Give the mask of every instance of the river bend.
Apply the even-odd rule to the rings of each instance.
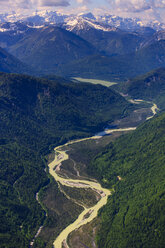
[[[107,203],[108,196],[111,194],[110,190],[103,188],[102,187],[99,183],[91,181],[85,180],[73,179],[69,179],[63,178],[56,173],[57,169],[63,161],[68,160],[69,156],[66,151],[62,150],[65,147],[77,143],[82,142],[87,140],[98,139],[107,134],[109,134],[115,132],[132,131],[136,129],[136,127],[128,127],[130,128],[112,129],[106,130],[102,133],[100,133],[94,136],[77,140],[71,141],[63,145],[54,148],[55,154],[55,159],[48,165],[49,169],[49,173],[53,176],[56,181],[61,184],[69,187],[84,188],[91,188],[91,189],[100,193],[101,198],[94,207],[86,208],[85,206],[83,211],[74,222],[65,228],[59,235],[56,239],[53,244],[54,248],[62,248],[63,244],[66,248],[70,248],[67,244],[67,238],[70,233],[83,225],[84,225],[92,221],[97,216],[99,209]],[[156,113],[156,110],[158,110],[158,108],[155,103],[151,109],[153,114],[152,116],[147,118],[148,119],[152,118]]]

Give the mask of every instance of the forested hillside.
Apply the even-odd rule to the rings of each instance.
[[[164,247],[165,241],[165,162],[165,115],[164,113],[142,125],[134,132],[121,137],[115,142],[110,144],[102,153],[97,156],[90,166],[89,170],[91,174],[96,176],[102,183],[105,186],[112,190],[112,196],[109,197],[108,203],[100,213],[102,221],[101,228],[97,235],[98,247],[101,248],[117,248],[119,247],[124,248],[135,247],[139,248],[143,247],[147,248]]]
[[[56,26],[50,26],[52,25],[39,29],[32,29],[24,35],[25,36],[15,44],[8,49],[12,54],[25,63],[32,66],[42,72],[43,74],[56,73],[57,67],[62,64],[70,63],[72,60],[76,60],[89,55],[94,54],[97,52],[95,48],[90,43],[73,33],[63,29]]]
[[[129,95],[133,98],[145,99],[146,100],[153,101],[157,103],[161,109],[164,109],[165,107],[165,68],[162,68],[155,70],[148,73],[142,76],[140,76],[127,82],[123,84],[121,84],[121,88],[120,90]]]
[[[154,43],[144,47],[134,52],[128,54],[115,56],[113,55],[109,56],[105,55],[94,55],[90,56],[74,61],[66,65],[60,66],[57,72],[60,75],[75,77],[85,77],[90,78],[105,79],[119,81],[125,81],[127,80],[148,72],[155,69],[165,66],[165,40],[161,40]]]
[[[0,247],[10,248],[15,247],[23,248],[28,247],[34,235],[45,218],[45,214],[36,200],[36,193],[40,188],[49,183],[49,179],[45,171],[45,165],[43,159],[44,155],[57,144],[63,143],[72,138],[89,135],[96,131],[101,129],[107,122],[125,115],[127,109],[132,108],[130,104],[118,94],[103,86],[95,86],[88,84],[60,83],[60,78],[55,81],[50,81],[43,79],[20,75],[0,73],[0,151]]]
[[[34,74],[34,70],[25,64],[23,63],[18,59],[12,55],[10,54],[5,50],[0,47],[0,71],[11,73],[25,73]]]

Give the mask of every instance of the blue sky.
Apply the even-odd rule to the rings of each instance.
[[[58,10],[62,12],[69,13],[77,13],[88,12],[90,11],[96,14],[106,13],[113,14],[125,17],[137,17],[148,20],[153,20],[157,19],[161,21],[165,22],[165,0],[0,0],[0,12],[2,13],[6,12],[15,11],[23,13],[32,12],[37,9],[40,10]]]

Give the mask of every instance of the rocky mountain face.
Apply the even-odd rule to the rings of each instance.
[[[0,15],[0,23],[7,22],[14,22],[22,20],[22,21],[31,23],[34,25],[41,25],[45,23],[59,24],[60,23],[66,23],[70,22],[73,18],[76,19],[80,17],[86,20],[94,21],[98,22],[102,24],[110,25],[112,27],[121,28],[119,29],[134,31],[140,28],[147,26],[152,28],[156,30],[161,30],[165,28],[165,23],[160,23],[157,19],[153,22],[148,23],[144,23],[143,21],[138,18],[125,18],[113,15],[106,14],[102,15],[95,16],[91,13],[90,13],[75,15],[72,14],[68,15],[63,14],[57,11],[37,11],[32,14],[33,15],[26,16],[19,14],[15,13],[15,12],[8,14],[8,13]]]
[[[123,80],[159,67],[165,66],[164,49],[165,31],[161,30],[157,31],[149,27],[144,27],[142,23],[139,19],[134,20],[129,18],[124,19],[122,18],[108,15],[97,17],[90,13],[79,15],[63,15],[57,12],[50,12],[36,12],[33,16],[23,17],[15,15],[3,15],[3,20],[8,20],[8,22],[4,22],[0,24],[0,46],[13,55],[21,61],[33,67],[42,74],[48,74],[67,75],[75,76],[80,75],[85,76],[90,75],[90,77],[99,78],[105,77],[110,79]],[[18,19],[20,20],[15,22],[12,21]]]

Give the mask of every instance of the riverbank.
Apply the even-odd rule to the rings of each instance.
[[[146,119],[143,113],[147,111],[145,109],[140,112],[135,112],[135,116],[130,118],[130,125],[125,125],[125,119],[120,120],[124,123],[119,125],[121,128],[110,129],[106,130],[102,133],[100,133],[95,136],[69,142],[62,146],[59,146],[55,148],[57,155],[55,159],[52,158],[50,162],[54,161],[56,159],[58,160],[57,171],[57,176],[63,178],[65,182],[63,186],[59,186],[57,191],[55,184],[56,185],[61,183],[57,180],[52,180],[52,182],[49,186],[45,188],[43,193],[41,199],[48,212],[48,217],[46,222],[39,236],[40,239],[47,240],[50,246],[53,242],[53,236],[58,238],[59,233],[62,232],[62,228],[69,228],[69,223],[73,222],[79,216],[82,211],[79,204],[80,203],[87,208],[90,207],[85,204],[88,200],[87,196],[84,202],[80,202],[77,196],[72,200],[74,192],[85,190],[82,186],[89,187],[86,183],[86,185],[81,181],[87,181],[91,183],[92,181],[96,183],[96,180],[89,178],[89,176],[86,169],[92,158],[96,156],[104,147],[121,135],[128,132],[135,130],[136,126],[131,124],[135,124],[136,116],[143,116],[142,122]],[[148,116],[154,114],[152,109],[152,113],[148,107]],[[89,211],[85,214],[85,217],[89,217]],[[69,197],[65,198],[68,193]],[[93,188],[90,188],[91,193]],[[68,192],[73,192],[69,195]],[[85,189],[89,192],[88,188]],[[76,183],[75,180],[79,180]],[[92,191],[95,193],[97,191]],[[74,186],[78,185],[78,187]],[[81,184],[81,188],[79,187]],[[77,206],[75,205],[77,202]],[[59,160],[62,159],[63,161]],[[93,219],[97,220],[96,218]]]
[[[107,203],[108,196],[111,194],[110,190],[102,188],[100,184],[94,182],[83,180],[79,180],[67,179],[67,180],[59,176],[56,172],[56,168],[59,168],[59,164],[60,166],[63,161],[70,159],[66,151],[62,151],[61,149],[70,145],[88,140],[99,139],[105,135],[110,134],[116,132],[123,132],[132,131],[136,129],[136,127],[131,127],[127,128],[115,129],[106,130],[103,132],[99,133],[95,136],[87,138],[77,140],[69,142],[62,146],[59,146],[54,149],[55,150],[55,154],[58,153],[58,156],[55,156],[55,158],[53,162],[49,164],[49,172],[55,179],[55,180],[63,185],[71,187],[81,188],[88,187],[94,190],[97,190],[101,192],[101,199],[94,207],[90,208],[85,208],[84,206],[84,211],[80,214],[76,221],[63,230],[54,242],[53,244],[55,248],[62,248],[64,242],[66,247],[67,243],[67,238],[70,233],[76,229],[90,222],[96,217],[99,210],[99,209]],[[152,116],[147,118],[147,119],[151,118],[156,114],[156,110],[159,108],[154,104],[151,109],[153,114]],[[88,216],[87,218],[85,217]]]

